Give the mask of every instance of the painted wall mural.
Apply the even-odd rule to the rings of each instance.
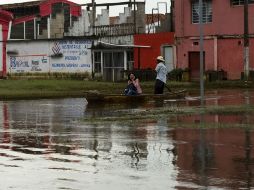
[[[9,66],[11,72],[18,72],[16,73],[25,72],[48,72],[49,70],[49,60],[47,55],[30,55],[26,56],[10,56],[9,60],[10,62],[10,68]]]
[[[52,57],[51,62],[51,71],[53,72],[64,71],[68,70],[70,72],[78,72],[86,70],[86,71],[91,70],[91,51],[87,48],[91,48],[91,41],[83,40],[78,40],[80,41],[74,40],[70,40],[66,41],[58,41],[52,44],[52,48],[51,48],[53,55],[50,57]]]
[[[7,59],[7,72],[12,73],[35,72],[39,72],[43,73],[48,72],[63,72],[67,73],[86,72],[91,72],[92,70],[91,50],[92,40],[59,40],[57,41],[42,41],[20,42],[12,42],[7,45],[7,52],[17,52],[14,54],[8,54]]]

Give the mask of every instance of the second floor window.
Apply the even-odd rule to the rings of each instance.
[[[203,23],[211,23],[212,21],[212,1],[210,0],[204,0],[203,3],[202,18]],[[195,0],[197,1],[192,1],[192,23],[194,24],[198,24],[199,22],[199,1]]]
[[[231,0],[231,4],[234,5],[244,5],[244,0]],[[250,4],[254,4],[254,0],[248,0],[249,5]]]

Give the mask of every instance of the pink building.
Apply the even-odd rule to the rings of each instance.
[[[244,24],[244,5],[243,7],[244,0],[203,0],[204,43],[204,65],[205,71],[220,71],[222,70],[227,72],[227,79],[241,79],[241,74],[244,70],[243,59],[243,52],[244,48],[243,44]],[[199,52],[200,48],[199,41],[199,0],[172,0],[172,11],[175,28],[175,32],[177,51],[177,64],[179,68],[188,68],[190,71],[190,79],[195,80],[199,79]],[[249,55],[250,71],[254,70],[254,1],[252,0],[249,3],[249,21],[250,51]]]

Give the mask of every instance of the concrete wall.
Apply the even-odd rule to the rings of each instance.
[[[109,10],[105,9],[102,9],[101,12],[101,14],[97,15],[97,18],[95,24],[97,26],[105,25],[109,25]]]
[[[50,38],[62,38],[64,34],[64,14],[60,13],[58,13],[57,15],[56,13],[56,17],[55,19],[51,19],[50,22]]]
[[[243,44],[243,40],[241,39],[225,39],[223,40],[218,40],[218,67],[228,72],[228,78],[231,79],[240,79],[242,74],[240,73],[244,71],[244,67],[243,60],[244,62],[243,55],[243,48],[244,50]],[[250,49],[249,54],[250,70],[253,71],[254,69],[254,39],[250,39]],[[229,48],[230,46],[230,50],[229,52]]]
[[[124,13],[120,13],[119,15],[119,19],[117,23],[114,24],[119,24],[128,23],[128,17],[132,16],[131,15],[131,8],[129,7],[125,7],[124,9]]]
[[[136,16],[136,28],[137,26],[136,31],[139,33],[145,33],[145,28],[146,30],[145,26],[146,26],[145,18],[146,20],[145,15],[145,4],[139,4],[137,5]]]
[[[156,32],[168,32],[172,31],[171,26],[171,14],[169,13],[166,14],[166,19],[162,21],[160,21],[160,25],[161,26],[157,27],[156,28]],[[156,27],[157,25],[158,25],[157,23]]]
[[[8,42],[7,47],[7,51],[12,52],[16,52],[15,54],[7,53],[7,73],[22,73],[26,72],[30,73],[65,72],[70,73],[83,72],[87,72],[91,73],[92,69],[91,50],[90,50],[92,42],[89,40],[83,39],[78,40],[70,40],[42,41],[18,41]]]
[[[89,16],[89,12],[86,10],[82,10],[82,14],[79,18],[78,16],[78,21],[74,21],[72,27],[70,27],[69,32],[65,35],[70,36],[82,36],[90,34],[90,27]]]
[[[199,45],[195,45],[196,41],[197,43],[199,42],[197,38],[196,40],[194,39],[192,40],[188,39],[184,39],[182,40],[177,42],[177,59],[178,67],[181,68],[188,68],[189,66],[189,58],[188,56],[189,52],[199,52],[200,48]],[[215,68],[215,66],[217,70],[217,66],[214,65],[214,51],[213,51],[215,47],[214,44],[214,39],[210,38],[211,39],[206,39],[204,44],[205,56],[205,70],[214,70]]]

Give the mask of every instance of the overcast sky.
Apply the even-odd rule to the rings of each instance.
[[[166,2],[167,4],[167,9],[169,13],[170,5],[170,0],[146,0],[146,13],[150,13],[152,12],[152,8],[157,8],[158,5],[159,7],[160,13],[165,13],[166,9]],[[111,16],[115,16],[118,15],[119,12],[123,12],[124,9],[123,6],[116,6],[110,8],[110,14]],[[13,3],[17,3],[33,1],[34,0],[7,0],[9,1],[2,0],[4,1],[0,1],[0,4]],[[96,2],[96,3],[119,2],[125,2],[129,0],[95,0]],[[91,0],[68,0],[79,4],[83,4],[90,3],[93,1]],[[135,0],[138,1],[142,1],[140,0]],[[154,13],[157,13],[155,10]],[[157,3],[160,2],[159,4]],[[100,13],[99,11],[98,13]],[[162,2],[164,3],[161,3]]]

